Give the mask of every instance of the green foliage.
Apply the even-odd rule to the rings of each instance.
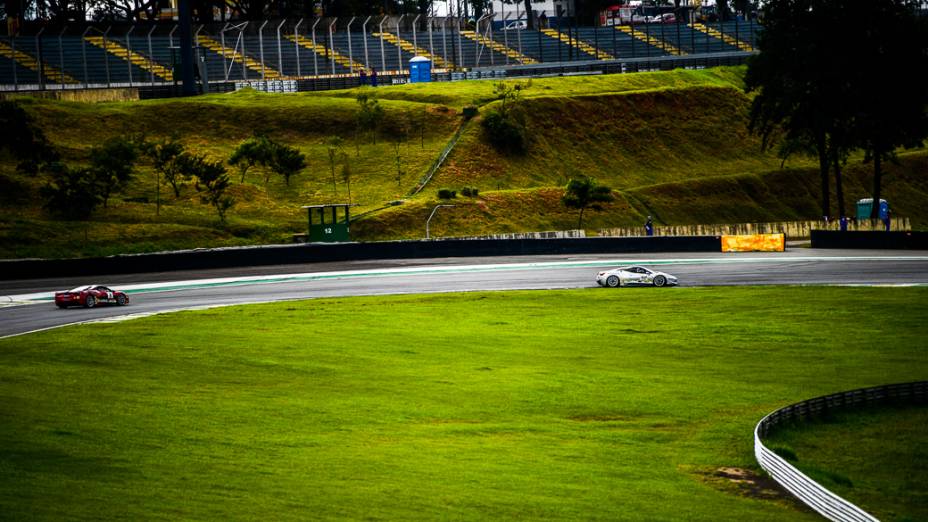
[[[448,188],[440,188],[437,193],[438,197],[441,199],[451,199],[456,198],[456,191]]]
[[[196,189],[201,192],[201,201],[214,207],[218,213],[221,223],[225,223],[225,214],[235,203],[234,198],[225,194],[230,184],[230,178],[226,173],[226,169],[222,161],[211,161],[203,155],[198,155],[186,153],[180,157],[181,169],[185,174],[197,180]]]
[[[185,153],[185,147],[175,136],[156,142],[149,143],[145,149],[146,154],[151,158],[154,169],[164,181],[170,184],[176,198],[180,196],[180,188],[190,178],[182,168],[183,162],[179,160]],[[160,178],[156,184],[160,192]]]
[[[41,165],[58,160],[59,156],[47,139],[41,129],[37,127],[33,118],[14,101],[0,101],[0,151],[7,150],[19,161],[17,169],[26,173],[35,174]]]
[[[492,145],[502,152],[517,154],[525,154],[528,144],[528,135],[525,115],[518,105],[523,88],[522,84],[508,84],[502,81],[495,86],[494,93],[500,103],[492,109],[488,110],[483,119],[482,124]]]
[[[460,191],[462,196],[469,197],[478,197],[479,193],[479,189],[476,187],[469,187],[465,186]]]
[[[358,110],[356,114],[356,126],[359,134],[367,134],[371,142],[376,144],[377,134],[385,116],[384,110],[377,99],[372,95],[367,92],[363,91],[357,94],[356,99],[358,106]]]
[[[595,179],[587,176],[582,176],[570,179],[567,185],[562,199],[562,203],[569,208],[579,209],[579,216],[577,228],[582,229],[583,214],[586,208],[592,208],[595,210],[602,210],[600,203],[612,202],[615,198],[611,193],[611,188],[602,185],[598,185]]]
[[[261,165],[266,167],[270,164],[273,153],[273,148],[272,143],[266,135],[257,132],[254,136],[245,140],[238,145],[229,158],[229,164],[238,167],[240,176],[240,183],[243,183],[248,170],[255,165]]]
[[[86,220],[103,200],[101,188],[96,174],[92,168],[72,168],[65,164],[56,162],[47,165],[44,170],[50,175],[51,179],[41,190],[41,194],[46,201],[44,206],[50,213],[67,219]]]
[[[125,187],[133,177],[135,164],[139,154],[139,146],[125,137],[116,137],[107,141],[100,147],[93,147],[90,151],[90,162],[92,170],[97,178],[103,200],[104,207],[108,207],[108,201],[113,191]]]
[[[305,155],[295,148],[287,145],[275,143],[273,147],[273,151],[271,156],[270,167],[274,172],[284,177],[287,186],[289,186],[290,178],[306,167]]]

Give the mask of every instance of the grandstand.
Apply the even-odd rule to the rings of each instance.
[[[719,56],[737,63],[753,51],[759,26],[754,22],[645,24],[529,30],[493,30],[492,25],[466,26],[457,18],[430,18],[414,23],[392,16],[362,23],[332,19],[214,24],[195,27],[194,44],[200,82],[209,82],[212,90],[223,90],[234,82],[285,79],[297,80],[342,79],[342,83],[308,84],[312,89],[355,85],[362,69],[404,81],[410,59],[420,55],[432,59],[436,80],[460,78],[447,73],[474,71],[479,78],[482,69],[492,69],[494,78],[506,70],[506,75],[549,74],[571,67],[578,71],[607,72],[684,66],[697,67],[718,64]],[[104,26],[91,24],[26,35],[0,37],[0,90],[66,89],[133,86],[142,88],[172,86],[178,79],[174,71],[180,61],[177,26],[173,24]]]

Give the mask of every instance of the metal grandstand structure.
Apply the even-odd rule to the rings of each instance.
[[[235,89],[234,84],[294,80],[298,90],[351,87],[375,71],[382,82],[401,83],[408,74],[409,59],[422,55],[433,60],[433,81],[467,78],[582,73],[605,73],[689,67],[693,68],[740,62],[752,52],[760,27],[755,21],[655,24],[503,30],[484,18],[471,22],[459,17],[370,16],[366,17],[271,20],[194,26],[193,35],[200,84],[212,92]],[[133,87],[168,96],[177,80],[179,38],[176,25],[84,24],[40,29],[33,34],[0,37],[0,91],[19,91]]]

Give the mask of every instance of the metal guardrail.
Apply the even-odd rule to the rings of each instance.
[[[821,515],[830,520],[844,522],[879,522],[876,518],[825,488],[794,467],[763,444],[762,437],[783,422],[806,418],[832,410],[882,403],[928,403],[928,380],[860,389],[814,398],[779,409],[765,416],[757,425],[754,432],[755,457],[762,468],[775,480],[788,491]]]

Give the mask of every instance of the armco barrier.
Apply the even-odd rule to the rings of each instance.
[[[819,230],[811,230],[811,248],[872,249],[899,249],[922,250],[928,249],[928,232],[918,232],[912,231],[904,232],[882,231],[868,232],[852,231],[842,232]]]
[[[788,421],[804,419],[827,411],[865,405],[893,403],[900,404],[928,404],[928,381],[915,382],[881,386],[838,393],[806,400],[775,411],[763,418],[757,425],[754,432],[754,446],[756,459],[762,468],[783,487],[817,512],[830,520],[846,522],[877,522],[876,518],[823,487],[791,465],[763,444],[762,438],[779,424]]]
[[[0,280],[29,279],[51,277],[135,273],[325,262],[354,260],[529,255],[664,252],[719,252],[721,239],[717,236],[665,237],[526,239],[495,240],[489,239],[462,240],[458,239],[423,241],[280,245],[260,247],[238,247],[76,259],[48,260],[20,260],[0,261]]]

